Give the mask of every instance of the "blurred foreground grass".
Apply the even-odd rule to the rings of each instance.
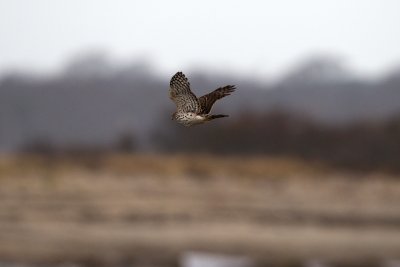
[[[386,260],[400,258],[400,177],[383,173],[354,173],[330,168],[318,163],[286,158],[248,158],[181,155],[133,155],[110,154],[106,155],[33,156],[29,155],[0,157],[0,260],[35,263],[54,263],[75,262],[90,266],[112,266],[132,264],[136,266],[176,266],[182,252],[194,250],[220,252],[251,256],[258,265],[289,266],[300,266],[302,262],[315,258],[343,265],[377,266]]]

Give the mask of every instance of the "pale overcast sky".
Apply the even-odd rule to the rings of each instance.
[[[197,67],[259,75],[278,75],[297,62],[315,54],[329,54],[338,55],[346,61],[349,66],[366,74],[375,75],[386,71],[400,63],[400,0],[299,0],[259,1],[210,0],[196,1],[170,0],[166,1],[80,0],[0,0],[0,74],[9,69],[35,70],[37,72],[53,72],[58,70],[74,55],[83,51],[100,50],[108,51],[110,55],[121,61],[131,61],[137,58],[144,59],[148,58],[164,74],[170,74],[178,70],[184,70]]]

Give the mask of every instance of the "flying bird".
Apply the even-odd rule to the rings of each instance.
[[[177,72],[171,79],[170,84],[169,97],[175,104],[178,110],[172,114],[172,119],[186,126],[191,126],[204,123],[219,118],[228,117],[228,115],[219,114],[215,115],[208,114],[215,102],[220,99],[231,94],[236,89],[234,85],[228,85],[217,89],[210,93],[198,98],[196,96],[191,90],[189,81],[182,72]]]

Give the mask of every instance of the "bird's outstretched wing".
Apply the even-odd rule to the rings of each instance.
[[[178,112],[192,112],[197,113],[200,111],[200,107],[199,102],[197,98],[193,93],[190,88],[190,84],[188,80],[182,72],[177,72],[171,79],[170,83],[170,87],[169,94],[171,100],[176,104]]]
[[[226,85],[228,86],[221,87],[208,94],[205,95],[199,98],[200,109],[201,109],[200,113],[203,114],[208,114],[210,111],[213,105],[217,100],[229,95],[233,92],[235,91],[236,87],[233,85]]]

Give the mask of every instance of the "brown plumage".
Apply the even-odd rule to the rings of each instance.
[[[228,85],[217,89],[210,93],[203,96],[198,99],[191,90],[189,81],[182,72],[178,72],[171,78],[169,94],[171,100],[176,104],[177,110],[172,116],[172,119],[186,126],[190,126],[203,123],[218,118],[227,117],[229,116],[220,114],[216,115],[210,115],[209,113],[213,105],[217,100],[229,95],[236,89],[234,85]]]
[[[233,92],[235,91],[235,86],[231,85],[226,85],[228,86],[221,87],[217,89],[210,93],[203,96],[198,99],[201,109],[201,113],[205,114],[209,113],[213,105],[217,100],[229,95]]]

